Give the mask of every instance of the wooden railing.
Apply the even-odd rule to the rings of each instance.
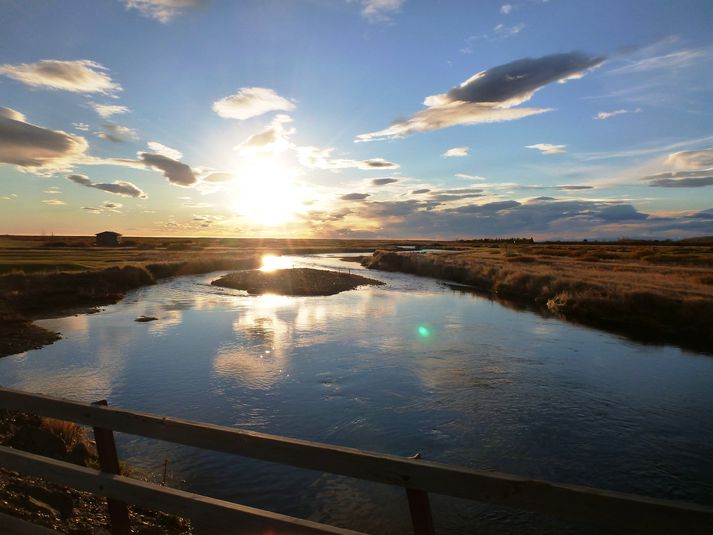
[[[103,430],[110,430],[324,472],[403,487],[406,491],[416,534],[433,533],[433,523],[427,493],[432,493],[560,516],[631,531],[662,533],[710,534],[713,530],[713,507],[639,496],[575,485],[533,480],[524,477],[372,452],[132,411],[94,404],[82,403],[9,389],[0,388],[0,407],[69,421]],[[0,466],[94,493],[121,502],[127,502],[189,518],[198,523],[210,522],[221,533],[219,526],[249,526],[257,532],[271,530],[278,533],[355,533],[348,530],[265,511],[111,474],[102,461],[102,472],[0,446]]]

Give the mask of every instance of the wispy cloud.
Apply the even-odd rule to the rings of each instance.
[[[96,62],[89,60],[62,61],[58,60],[42,60],[35,63],[28,63],[12,65],[8,64],[0,65],[0,74],[7,76],[31,87],[60,90],[83,93],[101,93],[110,95],[122,89],[120,85],[112,80],[107,73],[107,68]]]
[[[470,78],[446,93],[427,97],[424,101],[426,108],[405,119],[395,121],[391,126],[382,130],[358,135],[355,141],[369,141],[403,137],[408,135],[460,125],[508,121],[546,112],[552,110],[548,108],[521,108],[515,107],[530,100],[534,94],[548,84],[580,78],[588,71],[600,65],[605,59],[576,52],[533,58],[525,58],[477,73]]]
[[[513,9],[513,5],[511,4],[503,4],[500,9],[501,14],[502,14],[506,15],[511,13]]]
[[[620,115],[632,113],[638,113],[642,111],[640,107],[633,110],[625,109],[616,110],[609,112],[598,112],[594,118],[598,120],[604,120]]]
[[[361,13],[369,22],[389,22],[395,13],[399,12],[406,0],[361,0],[362,9]]]
[[[58,199],[47,199],[49,200],[44,200],[42,201],[43,203],[48,205],[55,206],[65,205],[66,203]]]
[[[200,7],[208,4],[210,0],[122,0],[128,9],[137,9],[142,15],[159,21],[163,23],[167,23],[184,12],[188,9]]]
[[[526,148],[534,149],[540,151],[542,154],[547,155],[560,154],[566,152],[566,145],[557,145],[545,143],[540,143],[526,146]]]

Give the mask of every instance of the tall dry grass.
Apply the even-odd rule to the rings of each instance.
[[[676,343],[686,347],[713,353],[713,252],[709,249],[644,253],[640,247],[522,246],[501,249],[487,248],[452,254],[408,254],[379,251],[365,261],[366,267],[418,274],[466,284],[507,298],[529,302],[569,319],[625,333],[642,340]],[[676,253],[682,261],[677,264],[670,260]]]

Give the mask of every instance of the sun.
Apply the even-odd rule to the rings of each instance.
[[[239,182],[235,200],[232,207],[236,213],[246,218],[252,223],[265,226],[276,226],[283,225],[291,221],[299,210],[303,208],[302,199],[302,193],[295,183],[297,173],[286,168],[275,162],[266,159],[262,159],[254,162],[247,168],[240,172],[241,178]]]

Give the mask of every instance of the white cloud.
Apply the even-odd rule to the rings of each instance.
[[[138,135],[134,129],[113,123],[106,123],[102,125],[103,131],[95,132],[95,133],[99,138],[117,143],[119,143],[138,139]]]
[[[459,173],[455,174],[456,177],[471,180],[473,180],[481,181],[488,180],[484,177],[480,176],[461,173]]]
[[[48,205],[54,206],[65,205],[65,202],[62,201],[57,199],[50,199],[48,200],[43,200],[42,202]]]
[[[126,106],[118,105],[91,103],[91,105],[98,115],[105,119],[115,115],[128,113],[130,110]]]
[[[167,146],[155,141],[150,141],[146,144],[152,152],[165,156],[174,160],[178,160],[182,159],[183,155],[180,151]]]
[[[566,145],[556,145],[544,143],[533,144],[525,147],[541,151],[541,153],[545,155],[560,154],[565,152]]]
[[[287,99],[279,95],[273,89],[258,87],[247,87],[240,89],[234,94],[214,102],[212,108],[218,115],[224,118],[231,118],[243,120],[270,112],[275,111],[292,111],[295,107],[294,103]]]
[[[503,4],[500,9],[500,11],[501,13],[506,15],[511,13],[513,9],[513,8],[512,4]]]
[[[448,150],[441,156],[448,158],[453,157],[465,157],[469,155],[469,147],[455,147]]]
[[[607,74],[634,73],[665,69],[678,69],[688,67],[702,60],[713,58],[713,50],[709,49],[687,49],[663,55],[649,57],[629,62],[622,66],[608,71]]]
[[[362,15],[371,22],[386,22],[390,20],[392,16],[400,10],[405,1],[406,0],[362,0]]]
[[[493,30],[496,37],[503,38],[510,37],[516,35],[522,31],[525,27],[525,23],[519,23],[511,26],[507,26],[503,24],[499,24],[494,27]]]
[[[73,122],[72,125],[76,130],[83,131],[89,131],[90,128],[88,124],[80,122]]]
[[[194,8],[207,4],[209,0],[122,0],[128,9],[132,8],[137,10],[144,16],[166,23],[175,17],[181,14],[187,9]]]
[[[676,152],[669,155],[666,162],[678,168],[699,169],[713,169],[713,148],[708,149]]]
[[[605,120],[615,116],[624,114],[633,113],[637,113],[642,111],[641,108],[637,108],[634,110],[622,109],[616,110],[609,112],[599,112],[594,118],[598,120]]]
[[[12,65],[8,64],[0,65],[0,73],[29,86],[83,93],[93,93],[112,94],[122,89],[120,85],[112,80],[106,72],[108,69],[101,64],[88,60],[63,61],[59,60],[42,60],[37,63]]]

